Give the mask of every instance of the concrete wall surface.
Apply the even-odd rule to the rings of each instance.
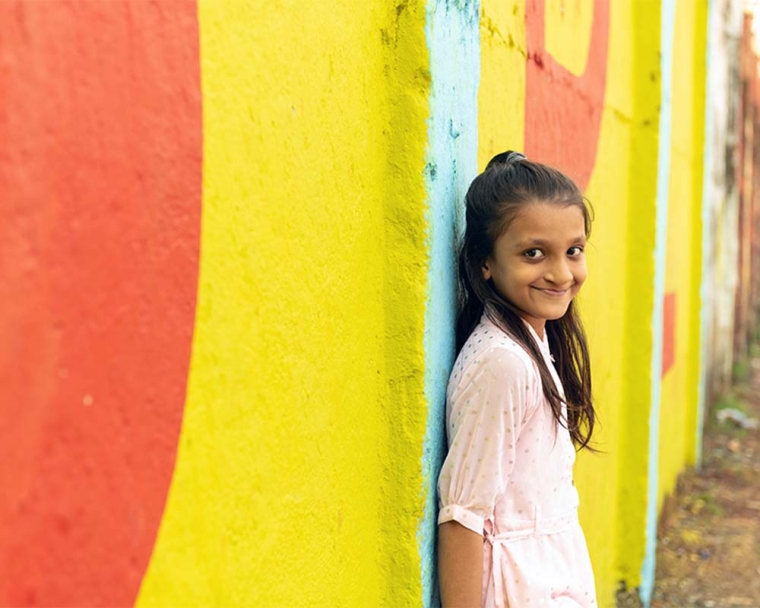
[[[591,346],[595,400],[600,419],[594,453],[580,453],[575,476],[601,607],[612,607],[618,587],[637,588],[647,604],[654,585],[657,515],[683,469],[699,464],[704,410],[730,379],[733,362],[747,347],[760,305],[760,155],[755,130],[760,114],[758,59],[740,0],[421,0],[258,3],[236,0],[46,3],[5,0],[0,12],[0,406],[0,606],[436,606],[436,477],[445,453],[445,386],[454,357],[456,250],[464,226],[463,197],[470,182],[494,154],[511,148],[563,169],[582,186],[596,213],[587,257],[590,277],[578,299]]]

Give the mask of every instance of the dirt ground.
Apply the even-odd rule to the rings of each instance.
[[[705,425],[702,468],[699,472],[692,470],[685,472],[680,479],[675,493],[667,502],[658,533],[656,579],[652,608],[710,608],[760,607],[760,430],[742,427],[731,420],[719,420],[719,412],[728,408],[739,410],[749,417],[760,420],[760,345],[755,344],[748,360],[736,365],[734,388],[711,406]],[[619,593],[618,608],[642,606],[634,593]]]

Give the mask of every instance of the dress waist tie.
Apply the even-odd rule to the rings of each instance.
[[[507,607],[506,599],[504,593],[505,583],[500,552],[496,551],[496,545],[506,544],[512,541],[530,537],[560,533],[573,527],[578,522],[577,507],[559,516],[550,518],[543,518],[541,506],[537,506],[534,520],[520,520],[504,518],[490,518],[485,522],[484,537],[491,546],[491,560],[494,585],[494,603],[496,607]],[[494,535],[495,523],[499,525],[500,532]]]

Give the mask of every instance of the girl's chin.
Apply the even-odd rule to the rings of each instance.
[[[553,310],[549,310],[545,311],[544,319],[549,320],[558,320],[565,316],[569,307],[569,303],[562,306],[553,307]]]

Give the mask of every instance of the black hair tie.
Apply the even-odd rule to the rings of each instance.
[[[486,171],[493,166],[502,165],[510,165],[523,160],[527,160],[527,156],[522,153],[510,150],[496,155],[489,162],[486,168]]]

